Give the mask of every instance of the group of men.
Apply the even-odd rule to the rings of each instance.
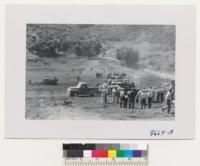
[[[120,104],[121,109],[122,107],[127,108],[129,105],[129,108],[134,108],[135,104],[135,100],[138,90],[134,88],[131,89],[131,91],[123,90],[119,90],[118,88],[114,88],[112,89],[112,93],[111,95],[113,99],[113,103],[117,103]]]
[[[164,88],[153,88],[151,87],[147,89],[146,88],[142,88],[144,89],[138,91],[137,98],[137,100],[139,100],[141,104],[141,109],[146,108],[147,105],[149,109],[150,108],[152,107],[152,103],[163,103],[165,100],[166,89]]]
[[[173,100],[174,100],[174,94],[172,89],[160,88],[151,88],[153,87],[148,88],[144,88],[140,90],[133,87],[133,88],[128,90],[121,88],[122,89],[115,87],[111,89],[113,90],[108,90],[109,88],[106,83],[105,81],[103,84],[102,97],[103,103],[107,103],[107,98],[108,94],[111,98],[112,96],[112,102],[115,103],[119,104],[121,108],[135,108],[135,103],[139,103],[141,108],[141,109],[152,108],[152,104],[155,103],[164,103],[162,102],[166,101],[166,108],[168,113],[170,113],[171,109],[171,105]]]

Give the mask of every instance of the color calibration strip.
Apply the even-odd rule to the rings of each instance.
[[[125,166],[130,164],[134,166],[134,165],[147,166],[148,152],[148,145],[134,144],[82,144],[63,144],[63,156],[65,159],[65,165],[79,165],[89,165],[109,165],[120,165]]]

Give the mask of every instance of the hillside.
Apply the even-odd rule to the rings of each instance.
[[[38,52],[36,53],[38,56],[57,57],[60,55],[64,56],[75,55],[83,56],[87,55],[94,56],[99,56],[105,58],[111,58],[116,61],[117,51],[123,48],[130,48],[137,51],[139,55],[139,59],[137,63],[138,69],[146,69],[168,73],[174,74],[175,70],[175,26],[165,25],[96,25],[83,25],[45,24],[27,24],[27,50],[30,51],[37,50],[34,48],[40,48]],[[122,65],[127,65],[126,63],[122,63]],[[130,63],[128,67],[132,67]],[[46,54],[41,54],[44,52]]]

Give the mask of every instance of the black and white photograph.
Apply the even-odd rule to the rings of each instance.
[[[6,138],[58,138],[81,139],[194,139],[195,105],[195,63],[196,47],[195,43],[196,27],[195,7],[188,5],[182,6],[152,5],[46,5],[8,5],[6,12],[6,85],[5,134]]]
[[[200,136],[200,116],[199,112],[200,106],[199,98],[200,82],[199,72],[200,68],[200,27],[200,2],[186,0],[178,2],[145,0],[132,2],[118,1],[66,1],[65,3],[57,1],[33,1],[26,3],[14,0],[15,3],[2,2],[0,11],[1,15],[0,37],[1,49],[0,71],[1,75],[0,80],[0,115],[2,122],[0,126],[0,166],[51,166],[60,165],[65,166],[72,165],[77,166],[86,165],[155,166],[200,166],[199,154]]]
[[[29,120],[127,120],[131,121],[138,120],[175,120],[176,111],[175,106],[175,68],[176,46],[176,25],[150,25],[146,24],[142,25],[134,24],[26,24],[26,79],[25,112],[25,118]]]

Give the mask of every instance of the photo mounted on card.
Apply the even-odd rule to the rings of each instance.
[[[195,88],[194,84],[195,72],[195,6],[129,5],[106,5],[98,5],[8,5],[6,9],[6,101],[5,138],[71,138],[94,139],[194,139],[194,106]]]

